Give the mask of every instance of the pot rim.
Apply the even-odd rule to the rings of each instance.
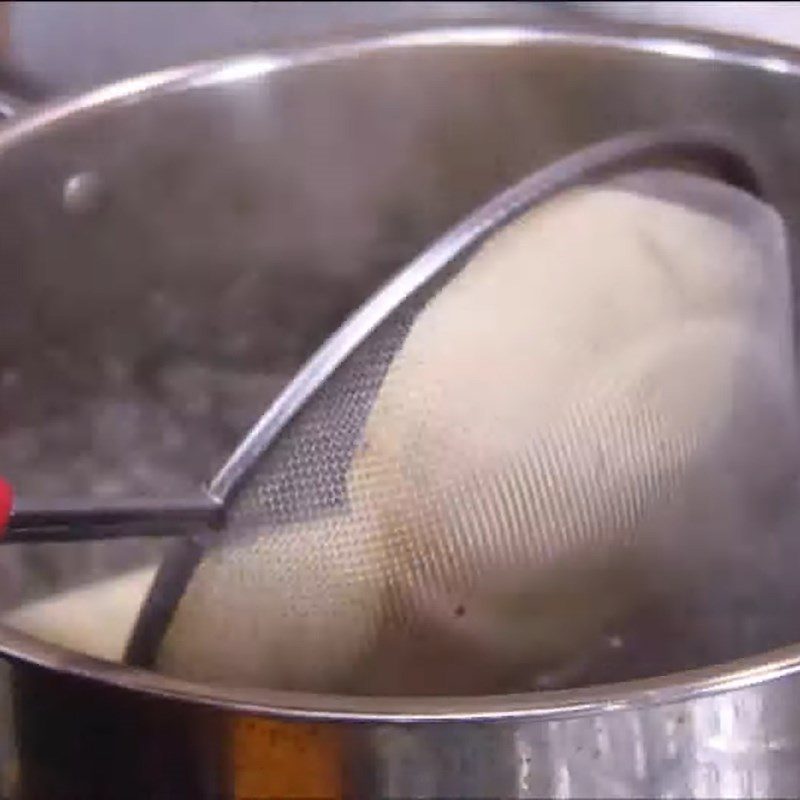
[[[37,639],[0,623],[0,654],[14,663],[33,665],[52,671],[152,696],[250,714],[332,721],[427,722],[494,721],[515,718],[557,718],[680,702],[716,693],[749,687],[800,672],[800,643],[718,665],[651,678],[565,690],[547,690],[518,694],[460,697],[362,697],[209,685],[183,680],[85,655]],[[473,21],[424,24],[389,33],[319,45],[265,51],[190,64],[131,77],[70,98],[27,110],[0,129],[0,152],[47,129],[50,125],[96,108],[136,103],[154,96],[256,78],[294,68],[317,65],[391,49],[462,46],[517,46],[569,44],[582,47],[635,52],[678,59],[707,61],[800,77],[800,51],[781,45],[720,34],[616,22],[544,23]]]

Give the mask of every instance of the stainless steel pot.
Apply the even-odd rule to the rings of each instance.
[[[588,143],[635,128],[690,122],[716,125],[735,134],[756,156],[796,244],[800,225],[800,57],[794,51],[738,40],[635,28],[541,28],[483,23],[421,30],[186,67],[130,80],[23,115],[0,130],[0,361],[14,366],[17,382],[0,397],[4,416],[25,416],[31,426],[55,413],[68,416],[118,373],[107,364],[127,365],[140,385],[156,386],[170,361],[203,356],[232,369],[283,376],[309,351],[328,328],[392,270],[458,217],[516,176]],[[6,627],[0,636],[0,785],[11,798],[251,798],[284,797],[795,796],[800,790],[800,645],[699,671],[621,685],[519,696],[448,699],[347,698],[200,686],[113,664],[47,645]],[[263,404],[267,383],[259,384],[254,399],[191,464],[207,470]],[[320,303],[283,338],[261,322],[282,312],[299,287]],[[785,641],[800,640],[797,623],[786,615]],[[113,571],[113,559],[95,563],[95,571]]]

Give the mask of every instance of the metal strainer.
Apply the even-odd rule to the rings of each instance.
[[[514,691],[548,679],[604,642],[613,650],[634,620],[646,617],[661,632],[698,610],[678,602],[726,558],[741,563],[748,530],[774,527],[796,478],[796,397],[784,234],[778,214],[758,200],[753,173],[735,150],[701,135],[636,135],[598,145],[539,172],[488,203],[427,250],[348,321],[307,365],[238,449],[209,490],[228,504],[223,530],[181,541],[159,572],[129,645],[128,661],[201,680],[319,691],[402,693]],[[508,293],[508,276],[497,266],[524,259],[531,235],[543,267],[526,271],[532,282]],[[553,281],[533,279],[563,267],[562,284],[579,281],[575,307],[560,307]],[[529,349],[533,365],[548,365],[547,380],[518,371]],[[548,322],[530,329],[520,301]],[[501,345],[515,357],[507,359],[493,347],[498,324],[505,325]],[[489,303],[500,298],[517,312],[503,319]],[[685,264],[670,261],[675,236],[685,251]],[[696,246],[705,235],[715,237],[715,250]],[[652,272],[637,266],[643,257],[660,266]],[[543,204],[522,221],[510,224],[534,204]],[[631,238],[632,219],[645,228]],[[485,239],[501,226],[509,226],[480,248]]]

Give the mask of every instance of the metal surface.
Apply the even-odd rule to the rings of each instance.
[[[26,117],[0,133],[0,197],[3,201],[0,262],[20,269],[4,277],[14,289],[22,272],[55,281],[54,252],[74,270],[72,287],[94,281],[107,292],[101,299],[83,292],[78,313],[74,291],[55,292],[47,334],[71,332],[64,344],[84,354],[100,343],[126,358],[176,341],[200,350],[213,340],[234,342],[236,329],[265,313],[264,294],[248,289],[252,303],[225,314],[224,288],[245,262],[279,280],[281,263],[310,273],[319,261],[345,285],[355,265],[370,266],[374,286],[465,212],[517,177],[586,144],[633,129],[696,122],[727,129],[757,154],[771,196],[786,218],[795,244],[800,226],[800,60],[793,51],[713,37],[682,37],[641,29],[549,31],[505,26],[441,30],[175,70],[115,86]],[[365,699],[214,689],[90,659],[4,630],[1,648],[10,661],[4,685],[14,711],[1,720],[2,777],[11,798],[341,796],[791,796],[800,791],[800,649],[795,646],[728,665],[625,685],[503,698]],[[44,413],[44,386],[89,395],[100,370],[87,357],[84,381],[67,380],[66,373],[39,370],[43,332],[0,308],[1,344],[27,342],[28,414]],[[137,296],[159,268],[171,270],[166,289],[177,290],[189,264],[196,292],[182,328],[168,332],[135,313]],[[69,176],[89,169],[101,173],[115,201],[86,225],[62,214],[61,185]],[[236,356],[262,363],[284,356],[265,333]],[[334,319],[357,304],[353,284],[330,314]],[[120,253],[114,280],[102,281],[110,252]],[[281,762],[316,766],[285,770],[276,788],[275,754]],[[198,321],[211,319],[230,336],[212,338]],[[24,306],[35,287],[29,284],[13,303]],[[309,774],[326,775],[327,785],[308,786]],[[321,296],[333,286],[317,273]],[[115,313],[93,314],[92,302]],[[119,274],[138,279],[121,286]]]

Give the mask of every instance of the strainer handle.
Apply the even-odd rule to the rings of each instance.
[[[101,504],[81,502],[60,502],[58,506],[49,503],[47,508],[39,508],[27,503],[15,501],[12,486],[0,477],[0,544],[14,543],[57,542],[136,537],[163,537],[195,534],[205,529],[217,527],[221,523],[222,509],[221,503],[204,493],[170,502],[147,500],[119,503],[105,501]]]
[[[0,536],[6,529],[11,515],[13,504],[13,491],[11,485],[0,477]]]

